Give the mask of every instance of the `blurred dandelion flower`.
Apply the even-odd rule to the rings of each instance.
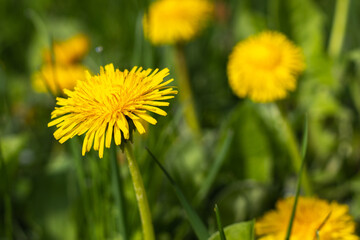
[[[213,13],[213,4],[206,0],[158,0],[151,4],[147,15],[144,16],[143,20],[144,34],[154,45],[167,44],[172,44],[184,41],[188,41],[194,37],[205,25]]]
[[[64,41],[60,42],[54,42],[53,49],[54,59],[54,63],[62,65],[67,65],[75,63],[81,60],[87,53],[89,49],[89,40],[86,35],[82,34],[78,34]],[[52,63],[52,49],[45,49],[43,53],[44,61],[47,63]]]
[[[61,65],[57,65],[54,67],[50,64],[46,64],[38,71],[33,74],[32,79],[32,85],[35,90],[39,92],[47,92],[49,89],[54,95],[58,95],[59,93],[63,93],[63,90],[66,89],[72,90],[76,84],[77,80],[85,80],[85,71],[87,70],[84,66],[80,65],[67,65],[63,66]]]
[[[104,69],[102,66],[98,75],[92,76],[87,72],[85,81],[78,81],[74,91],[66,90],[64,91],[68,98],[57,98],[57,106],[51,115],[52,121],[47,125],[50,127],[56,125],[57,129],[53,136],[62,143],[75,136],[85,134],[82,151],[82,155],[89,151],[93,145],[94,150],[98,150],[100,159],[103,157],[104,147],[110,148],[113,134],[116,146],[122,143],[122,138],[129,139],[132,129],[130,126],[133,124],[140,134],[144,134],[145,130],[141,122],[142,119],[152,124],[157,124],[156,120],[148,114],[148,111],[161,115],[166,116],[166,112],[157,106],[169,106],[168,102],[161,101],[173,98],[172,94],[177,94],[177,91],[166,85],[173,81],[172,79],[163,82],[164,78],[170,73],[167,68],[160,71],[149,69],[145,70],[135,67],[130,71],[126,70],[122,72],[118,69],[114,70],[113,64],[107,64]]]
[[[266,31],[238,43],[235,47],[229,58],[227,69],[230,86],[235,94],[240,97],[248,97],[256,102],[269,102],[280,99],[285,98],[288,91],[296,89],[296,81],[297,75],[301,73],[305,68],[304,58],[301,49],[288,40],[283,34],[276,32]]]
[[[330,203],[324,200],[316,198],[299,197],[296,213],[294,220],[290,240],[315,240],[317,231],[321,240],[356,240],[360,239],[355,235],[355,224],[352,218],[348,213],[348,206],[332,202]],[[285,239],[289,221],[294,201],[294,196],[286,199],[277,201],[276,210],[273,210],[265,214],[256,224],[256,232],[260,240],[272,240]]]

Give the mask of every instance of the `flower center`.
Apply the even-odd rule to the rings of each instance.
[[[274,69],[279,63],[281,59],[281,54],[279,50],[275,46],[265,45],[258,45],[252,49],[252,53],[249,56],[249,61],[258,68],[262,68],[268,70]]]

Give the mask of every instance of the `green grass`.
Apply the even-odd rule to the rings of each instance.
[[[312,194],[322,198],[348,204],[356,222],[360,223],[360,149],[360,100],[358,92],[360,85],[360,5],[359,1],[295,0],[217,0],[216,16],[195,39],[184,45],[184,54],[201,136],[195,136],[184,118],[184,107],[178,96],[166,108],[168,116],[155,118],[159,121],[156,126],[149,125],[145,135],[134,134],[134,155],[138,162],[148,197],[156,239],[205,239],[218,231],[217,221],[213,209],[215,202],[221,211],[221,224],[228,240],[227,232],[241,231],[252,238],[253,221],[272,208],[278,199],[297,192],[296,178],[298,173],[291,161],[295,154],[288,149],[301,149],[304,117],[308,115],[308,140],[305,163]],[[1,156],[0,195],[0,239],[30,240],[35,239],[141,239],[141,223],[131,179],[125,156],[119,149],[116,163],[113,149],[105,151],[104,159],[99,159],[95,150],[81,157],[81,136],[60,145],[52,135],[56,127],[47,127],[56,100],[50,94],[36,93],[31,86],[31,76],[41,65],[41,50],[50,44],[50,38],[63,39],[79,32],[87,33],[92,45],[83,63],[96,73],[101,65],[112,63],[121,70],[135,65],[147,68],[170,68],[170,78],[175,78],[174,86],[178,86],[175,57],[176,53],[171,46],[152,46],[142,33],[142,17],[150,1],[84,1],[14,1],[0,1],[0,121]],[[298,79],[297,88],[285,99],[273,104],[260,104],[236,97],[229,88],[226,67],[229,54],[237,42],[265,29],[280,31],[303,49],[306,60],[306,70]],[[144,147],[149,149],[172,179],[171,184]],[[294,141],[288,142],[283,126],[283,118],[287,121]],[[104,48],[100,54],[94,50],[99,46]]]

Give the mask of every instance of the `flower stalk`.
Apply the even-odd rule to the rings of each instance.
[[[144,240],[155,240],[155,238],[151,215],[146,193],[141,175],[140,170],[134,156],[131,144],[127,142],[124,145],[124,149],[128,162],[130,172],[132,179],[133,184],[138,205],[141,220],[142,224],[143,234]]]
[[[188,71],[186,64],[186,62],[183,45],[177,44],[175,47],[175,61],[177,74],[178,78],[177,78],[180,91],[180,101],[182,102],[184,109],[184,114],[187,122],[192,131],[198,136],[201,136],[200,126],[198,120],[195,108],[195,104],[192,93],[190,83]]]
[[[347,21],[348,17],[350,2],[350,0],[337,0],[336,3],[335,11],[335,15],[333,21],[330,38],[328,52],[331,57],[336,58],[340,55],[345,35]]]

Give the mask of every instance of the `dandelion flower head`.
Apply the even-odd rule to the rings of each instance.
[[[87,53],[89,49],[89,40],[87,36],[83,34],[78,34],[64,41],[54,42],[53,46],[53,50],[49,49],[44,49],[43,56],[46,63],[52,63],[52,53],[55,59],[54,59],[56,64],[65,65],[73,64],[81,60]]]
[[[54,137],[62,143],[75,136],[85,134],[82,150],[82,155],[91,150],[93,145],[94,150],[99,151],[99,157],[103,158],[104,147],[109,148],[113,137],[116,145],[121,145],[122,139],[129,139],[132,123],[140,134],[145,133],[145,129],[141,123],[143,120],[152,124],[158,123],[148,112],[152,112],[164,116],[168,114],[158,107],[169,106],[169,103],[162,101],[173,98],[177,91],[167,85],[174,79],[163,81],[165,77],[169,75],[169,71],[167,68],[160,71],[149,69],[145,70],[135,67],[130,71],[126,70],[122,71],[114,68],[113,64],[107,64],[105,68],[101,67],[98,75],[92,76],[87,72],[85,81],[79,81],[73,91],[65,90],[66,98],[57,98],[57,106],[51,115],[52,120],[47,126],[55,126],[58,128],[54,133]]]
[[[285,98],[288,91],[293,91],[296,87],[296,78],[305,68],[304,58],[301,49],[296,46],[281,33],[270,31],[266,31],[238,43],[235,47],[230,55],[227,69],[230,86],[235,94],[239,97],[245,97],[247,96],[255,102],[269,102]]]
[[[320,240],[356,240],[360,239],[355,235],[355,224],[352,218],[348,213],[349,209],[347,205],[339,204],[335,202],[329,202],[317,198],[299,197],[291,234],[290,239],[293,240],[312,240],[316,239],[316,232],[318,231]],[[256,234],[260,236],[259,240],[272,240],[285,239],[289,221],[294,201],[294,196],[286,199],[277,201],[276,209],[265,214],[261,219],[256,222]]]
[[[38,71],[33,74],[32,79],[32,85],[34,89],[38,92],[44,92],[51,91],[54,95],[58,95],[62,93],[63,89],[68,89],[72,90],[76,84],[77,80],[85,80],[85,74],[86,68],[83,66],[78,64],[74,65],[55,65],[54,67],[50,64],[46,64]]]
[[[168,44],[175,44],[173,43],[188,41],[196,36],[206,24],[206,23],[212,15],[213,11],[213,4],[207,0],[158,0],[150,5],[148,13],[143,19],[144,35],[155,45]]]

